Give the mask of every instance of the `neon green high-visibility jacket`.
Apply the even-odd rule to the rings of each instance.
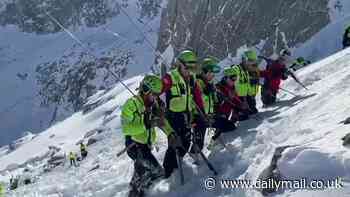
[[[75,154],[74,153],[70,153],[69,156],[70,161],[71,160],[75,160],[76,158]]]
[[[200,88],[202,93],[202,97],[204,102],[204,110],[206,114],[213,114],[214,112],[214,106],[216,101],[216,97],[215,92],[211,92],[203,91],[206,89],[206,85],[203,79],[197,78],[197,82]]]
[[[243,69],[242,66],[238,65],[233,65],[235,66],[232,66],[237,77],[236,83],[235,84],[235,88],[238,95],[238,96],[243,97],[249,96],[248,95],[248,93],[250,85],[250,79],[248,71]]]
[[[259,93],[260,89],[260,85],[258,84],[250,84],[249,91],[248,92],[248,96],[255,96]]]
[[[144,117],[145,113],[150,113],[145,111],[146,109],[143,100],[140,96],[133,96],[126,101],[122,108],[121,120],[122,124],[122,131],[125,136],[130,136],[132,140],[142,144],[148,144],[150,145],[154,143],[156,139],[156,135],[155,128],[147,129],[144,122]],[[167,120],[164,120],[164,124],[161,128],[166,135],[170,135],[173,131]]]
[[[169,75],[170,75],[172,82],[172,86],[170,90],[169,109],[170,111],[175,112],[182,112],[193,111],[193,98],[191,90],[191,88],[185,81],[178,70],[179,69],[175,69],[171,71],[170,71]]]
[[[259,81],[260,77],[260,72],[258,68],[256,67],[252,67],[248,73],[249,73],[250,83],[248,92],[248,96],[256,96],[258,93],[260,89],[260,85]]]
[[[83,152],[84,151],[86,151],[86,145],[85,144],[81,144],[80,146],[80,150]]]

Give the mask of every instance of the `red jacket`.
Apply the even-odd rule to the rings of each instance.
[[[194,94],[193,92],[194,100],[195,102],[202,111],[204,111],[204,102],[202,97],[202,93],[199,84],[196,82],[195,81]],[[168,74],[167,74],[162,78],[163,84],[162,94],[170,90],[172,86],[172,80],[170,75]]]
[[[260,72],[260,76],[264,78],[265,79],[265,83],[264,86],[271,90],[275,92],[278,92],[282,80],[285,80],[286,73],[287,69],[286,70],[286,65],[282,64],[281,64],[277,61],[272,61],[267,67],[267,69]]]
[[[230,117],[231,111],[236,112],[237,112],[236,109],[240,107],[242,104],[242,102],[237,95],[234,86],[233,88],[226,85],[218,84],[217,87],[218,93],[218,97],[225,97],[220,99],[216,109],[217,113],[218,114],[222,114],[226,116],[228,119],[229,115]]]

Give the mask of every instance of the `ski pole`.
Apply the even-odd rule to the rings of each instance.
[[[297,83],[304,88],[304,89],[309,90],[304,84],[300,82],[301,81],[296,78],[294,78]]]
[[[210,170],[215,174],[213,175],[217,175],[218,173],[213,166],[209,161],[202,151],[200,151],[200,154],[202,158],[205,162]]]
[[[305,89],[308,90],[308,88],[302,83],[301,82],[292,71],[289,70],[288,72],[297,83]]]
[[[299,81],[297,83],[303,87],[304,89],[309,90],[306,86]]]
[[[228,148],[224,141],[222,140],[221,136],[221,132],[220,131],[216,131],[216,129],[211,127],[209,128],[210,130],[208,131],[215,129],[214,134],[212,138],[212,140],[214,136],[215,139],[216,140],[224,147],[224,148],[228,150]],[[218,137],[215,138],[216,135]]]
[[[177,147],[175,150],[176,154],[177,166],[178,164],[180,178],[181,184],[182,185],[184,185],[184,177],[182,163],[182,158],[180,156],[179,150]]]
[[[202,151],[201,151],[196,143],[192,141],[193,144],[195,148],[198,151],[205,162],[210,170],[213,171],[214,175],[217,175],[218,174],[214,167],[213,166],[206,157]],[[196,104],[198,103],[194,103],[197,109],[197,110],[202,118],[206,120],[206,121],[210,123],[210,122],[206,116],[202,111],[198,105]],[[191,130],[193,131],[193,127]]]
[[[197,112],[198,110],[200,115],[208,124],[209,122],[209,128],[212,128],[211,122],[210,121],[207,116],[206,117],[200,109],[199,106],[195,103],[197,110]],[[227,147],[225,143],[221,140],[218,141],[226,148]],[[193,129],[191,129],[191,134],[192,132],[194,136],[194,132]],[[194,146],[195,144],[194,140],[193,139],[192,142]],[[202,150],[199,150],[199,147],[197,147],[200,152]],[[217,137],[220,138],[220,136]]]
[[[209,161],[202,151],[201,151],[196,143],[193,143],[194,146],[197,150],[202,158],[205,162],[210,170],[215,174],[213,175],[217,175],[218,173],[213,166]]]
[[[136,143],[132,143],[126,147],[115,155],[117,155],[117,157],[119,157],[129,150],[130,149],[136,145]]]
[[[280,88],[281,90],[294,96],[298,96],[298,95],[290,91],[283,88]]]

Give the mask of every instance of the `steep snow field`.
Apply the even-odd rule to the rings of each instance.
[[[0,126],[0,146],[19,138],[23,132],[28,130],[36,133],[44,130],[47,126],[53,110],[41,107],[39,101],[35,73],[36,66],[42,63],[50,61],[54,61],[71,52],[77,44],[64,32],[46,35],[37,35],[33,33],[28,33],[20,32],[17,27],[9,25],[5,27],[0,27],[0,92],[3,92],[0,104],[0,117],[2,124]],[[137,5],[137,0],[128,0],[129,6],[124,10],[132,17],[133,21],[143,33],[142,35],[132,22],[123,13],[111,19],[103,26],[96,28],[89,28],[84,27],[72,32],[85,44],[91,43],[97,55],[114,47],[126,50],[131,49],[135,55],[133,62],[128,66],[128,77],[148,71],[154,62],[154,51],[144,38],[146,35],[148,40],[156,46],[160,17],[160,13],[152,19],[144,18],[143,23],[138,20],[140,13],[140,9]],[[26,80],[21,80],[16,73],[25,74],[27,72],[28,76]]]
[[[327,56],[340,50],[343,30],[350,20],[349,15],[350,5],[347,0],[329,0],[331,23],[311,39],[293,51],[295,56],[301,55],[314,60],[324,59],[298,71],[297,75],[309,90],[304,89],[289,78],[282,87],[299,95],[294,96],[281,91],[279,95],[279,102],[276,106],[260,109],[261,113],[256,117],[241,123],[236,132],[225,134],[225,142],[230,145],[230,150],[225,149],[212,151],[205,149],[205,153],[220,173],[216,178],[218,188],[212,191],[205,191],[204,180],[213,175],[204,164],[198,167],[192,164],[192,159],[186,156],[184,168],[186,184],[181,187],[177,172],[168,180],[162,180],[150,189],[149,196],[165,197],[200,196],[237,196],[258,197],[262,196],[259,191],[250,189],[220,189],[219,179],[245,179],[255,181],[270,164],[276,148],[283,146],[291,146],[282,153],[277,165],[283,180],[297,180],[301,178],[327,180],[341,179],[344,187],[335,189],[330,188],[321,190],[301,189],[287,189],[272,195],[278,197],[330,196],[339,197],[350,196],[350,155],[348,149],[342,145],[342,139],[350,130],[350,126],[341,123],[350,113],[350,49],[343,50],[327,58]],[[77,113],[37,135],[24,137],[18,148],[9,153],[6,147],[0,148],[0,182],[8,183],[10,177],[21,174],[25,165],[30,168],[36,181],[33,185],[21,186],[16,190],[9,192],[5,196],[52,197],[123,197],[127,195],[128,185],[133,172],[132,162],[125,154],[118,159],[115,154],[124,148],[124,141],[120,128],[120,107],[131,94],[119,83],[112,90],[99,92],[90,98],[87,104],[89,111]],[[4,93],[0,105],[0,110],[9,106],[15,101],[27,99],[15,106],[15,110],[0,115],[1,121],[6,123],[0,132],[14,128],[22,130],[35,123],[34,128],[40,129],[39,120],[48,116],[46,111],[38,108],[38,101],[32,99],[36,93],[34,86],[33,67],[39,63],[57,58],[73,45],[72,40],[64,33],[42,36],[20,33],[13,27],[0,28],[1,58],[0,77],[5,80],[0,85],[0,91]],[[74,32],[82,41],[95,43],[98,51],[120,44],[129,39],[134,41],[143,37],[132,27],[125,17],[116,17],[106,26],[114,32],[107,32],[101,28],[91,29],[87,31]],[[68,162],[48,172],[44,172],[43,167],[52,151],[49,147],[60,149],[57,155],[63,155],[71,150],[78,151],[77,143],[82,140],[86,142],[91,137],[98,141],[88,147],[89,154],[86,160],[80,163],[80,168],[70,168]],[[144,73],[153,62],[154,53],[146,43],[130,42],[122,44],[127,47],[137,50],[138,57],[135,63],[130,69],[130,73]],[[166,149],[166,137],[160,132],[154,153],[161,163]],[[134,91],[143,76],[139,75],[124,81]],[[28,81],[12,80],[18,72],[29,72]],[[146,28],[148,38],[155,43],[157,38],[154,32]],[[154,30],[158,29],[159,17],[147,25]],[[171,47],[164,53],[168,62],[174,56]],[[337,6],[337,1],[343,5],[341,9]],[[135,13],[131,5],[129,13]]]
[[[350,90],[348,86],[350,79],[350,49],[347,49],[298,71],[297,75],[309,90],[305,90],[289,78],[282,87],[299,95],[295,96],[283,92],[279,93],[279,103],[275,106],[263,109],[257,118],[240,123],[239,129],[232,133],[225,134],[225,142],[234,148],[229,150],[223,149],[212,152],[205,150],[210,160],[220,173],[216,179],[243,179],[256,180],[260,174],[269,164],[276,148],[282,146],[292,146],[285,150],[278,162],[278,167],[284,179],[296,180],[301,178],[331,180],[341,177],[343,182],[343,188],[337,189],[311,190],[287,190],[274,195],[279,196],[346,196],[350,194],[349,180],[350,154],[347,148],[343,147],[341,138],[349,132],[349,127],[339,123],[350,115]],[[45,154],[48,146],[52,145],[62,148],[62,152],[79,149],[75,144],[89,131],[93,129],[102,128],[106,131],[99,134],[98,142],[88,147],[89,153],[87,160],[83,161],[79,168],[70,168],[67,163],[64,167],[58,167],[48,173],[41,173],[40,164],[31,166],[33,173],[40,176],[35,184],[27,186],[22,186],[14,192],[9,192],[7,196],[97,196],[101,197],[110,196],[116,197],[127,196],[128,182],[131,178],[133,170],[132,162],[126,155],[116,158],[115,154],[123,148],[123,140],[120,128],[120,107],[130,95],[120,84],[108,92],[100,92],[91,98],[89,104],[97,104],[95,109],[85,114],[77,113],[40,134],[36,138],[0,159],[0,169],[4,170],[7,165],[13,163],[22,163],[35,156],[39,157]],[[255,196],[262,196],[257,190],[241,190],[217,189],[210,192],[205,190],[203,181],[212,174],[203,163],[200,167],[193,165],[190,157],[185,157],[185,163],[184,167],[186,184],[181,186],[176,172],[169,180],[163,180],[156,184],[149,192],[149,196]],[[166,147],[165,135],[161,135],[157,144],[159,151],[153,150],[158,159],[162,161]],[[135,89],[142,77],[138,76],[126,81],[129,86]],[[7,181],[10,175],[3,171],[2,180]],[[98,165],[98,169],[89,171]],[[20,169],[12,173],[18,173]]]

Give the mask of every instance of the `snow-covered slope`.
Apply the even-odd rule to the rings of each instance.
[[[46,62],[52,62],[75,50],[77,43],[72,40],[69,35],[63,32],[46,35],[39,35],[32,33],[28,33],[20,32],[17,27],[10,25],[4,27],[0,27],[0,76],[1,80],[0,87],[1,96],[0,109],[0,119],[2,123],[0,126],[0,146],[8,143],[21,136],[23,132],[28,130],[35,133],[40,132],[48,126],[53,110],[41,107],[39,100],[35,69],[37,65]],[[116,47],[125,50],[131,50],[135,55],[133,63],[128,66],[128,76],[133,76],[150,70],[154,60],[154,50],[147,42],[144,37],[145,34],[150,42],[156,45],[160,18],[159,14],[150,19],[146,17],[140,20],[140,8],[138,0],[130,0],[126,3],[130,5],[124,10],[132,17],[133,23],[122,13],[111,19],[105,25],[94,28],[90,28],[82,27],[72,32],[85,44],[91,44],[97,53],[104,52]],[[22,80],[16,74],[29,74],[26,78]],[[144,34],[140,34],[139,29],[143,31]],[[135,28],[134,22],[139,28]]]
[[[151,189],[149,196],[165,196],[169,197],[188,196],[262,196],[257,190],[245,189],[220,189],[219,179],[246,179],[255,181],[269,165],[276,148],[282,146],[291,146],[284,151],[277,164],[284,180],[295,180],[301,178],[331,180],[341,177],[343,187],[339,189],[309,190],[287,190],[274,195],[299,197],[304,196],[346,196],[350,194],[349,172],[350,164],[350,157],[349,150],[342,146],[342,139],[349,131],[349,126],[339,123],[350,115],[350,90],[348,86],[350,78],[350,49],[347,49],[298,71],[297,75],[309,90],[304,90],[292,80],[287,80],[282,87],[299,95],[295,96],[281,92],[277,106],[262,109],[258,117],[242,122],[237,130],[232,133],[225,134],[226,143],[231,144],[234,150],[205,151],[210,160],[220,173],[216,178],[218,188],[213,191],[206,191],[204,187],[204,179],[213,176],[204,164],[198,167],[193,165],[190,158],[186,157],[184,167],[186,178],[186,185],[180,186],[177,172],[168,180],[162,180]],[[53,145],[61,148],[64,153],[79,148],[75,145],[88,131],[101,128],[106,131],[99,134],[98,142],[88,147],[89,153],[87,160],[83,161],[79,168],[70,168],[67,163],[64,167],[58,167],[47,173],[39,173],[39,179],[32,185],[22,186],[7,196],[89,196],[100,197],[111,196],[118,197],[127,196],[128,184],[133,172],[132,161],[125,155],[117,159],[115,154],[123,148],[123,139],[120,128],[120,107],[130,95],[119,83],[115,88],[108,92],[100,92],[91,98],[88,104],[96,107],[85,114],[77,113],[40,134],[36,138],[9,154],[0,158],[0,170],[4,170],[8,164],[16,163],[20,164],[34,157],[40,158],[48,150],[48,146]],[[162,161],[166,147],[166,138],[161,134],[158,143],[159,151],[153,150],[156,157]],[[138,76],[125,82],[134,90],[142,77]],[[40,172],[40,167],[38,163],[30,163],[35,172]],[[2,180],[7,182],[11,172],[3,172]],[[19,169],[11,173],[20,173]]]

